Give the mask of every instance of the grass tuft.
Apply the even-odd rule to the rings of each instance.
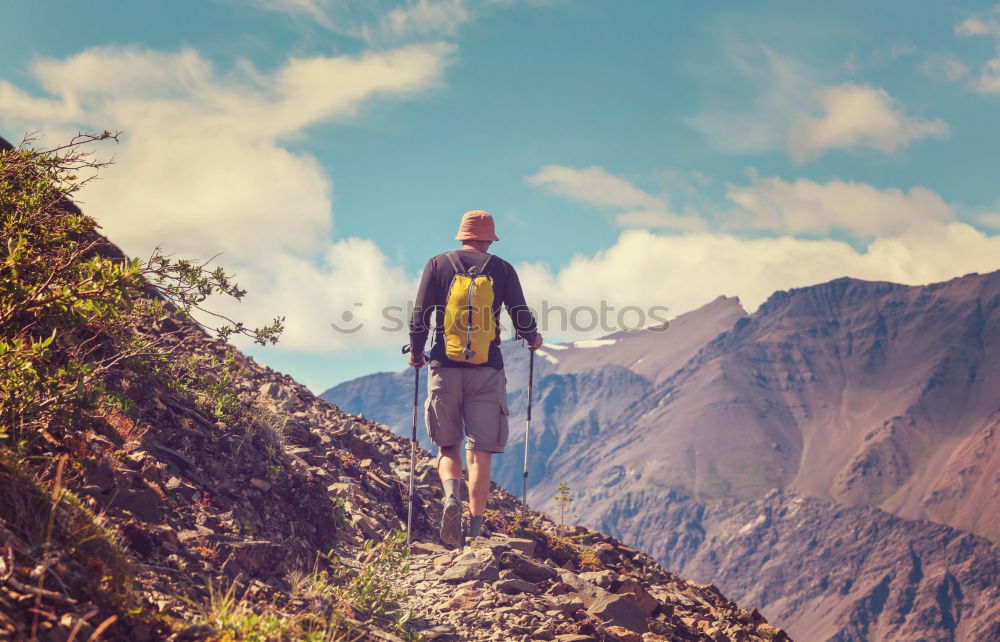
[[[26,470],[22,462],[9,451],[0,451],[0,522],[5,523],[7,529],[31,547],[43,550],[53,548],[66,551],[79,566],[82,572],[71,578],[65,578],[74,597],[88,599],[103,608],[118,611],[128,608],[135,602],[129,561],[122,544],[80,500],[73,492],[57,486],[54,490]]]

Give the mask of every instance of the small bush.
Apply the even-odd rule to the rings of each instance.
[[[511,517],[497,511],[487,510],[485,522],[491,530],[504,533],[513,537],[520,537],[535,540],[537,554],[543,558],[548,557],[560,564],[570,561],[579,568],[580,560],[580,549],[571,539],[551,534],[539,524],[533,523],[530,519],[526,522],[522,522],[521,513],[517,512]]]

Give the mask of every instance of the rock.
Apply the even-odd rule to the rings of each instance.
[[[434,554],[445,553],[449,550],[442,545],[432,542],[412,542],[410,551],[412,555]]]
[[[141,471],[140,475],[143,480],[150,483],[158,484],[162,482],[163,472],[166,468],[165,464],[154,462],[151,458],[146,461]]]
[[[556,608],[561,611],[568,614],[572,614],[584,608],[584,602],[578,595],[572,594],[562,595],[553,597],[552,601]]]
[[[272,486],[270,482],[263,480],[255,478],[251,478],[249,482],[251,486],[263,492],[269,492]]]
[[[381,539],[381,535],[370,518],[362,513],[355,513],[351,518],[352,525],[363,534],[362,535],[369,539],[377,541]]]
[[[445,604],[445,608],[451,611],[472,610],[476,608],[481,603],[481,592],[475,591],[470,591],[452,598]]]
[[[154,524],[149,526],[149,530],[153,536],[159,543],[162,549],[169,553],[174,553],[178,552],[180,543],[177,533],[169,525],[158,525]]]
[[[181,468],[188,471],[196,470],[198,466],[187,455],[154,441],[152,445],[161,452],[174,463]]]
[[[447,625],[440,625],[420,632],[424,639],[431,640],[446,636],[452,635],[455,631],[454,627]]]
[[[353,491],[352,486],[355,486],[351,483],[337,482],[329,485],[327,488],[328,493],[336,497],[346,500],[352,499]]]
[[[161,518],[161,513],[158,494],[149,488],[132,491],[124,491],[118,497],[114,503],[125,510],[130,512],[143,521],[152,522],[159,522]]]
[[[646,615],[636,604],[621,596],[605,592],[597,597],[587,608],[587,612],[610,624],[624,627],[633,631],[643,633],[648,631],[648,627]]]
[[[620,642],[644,642],[641,635],[630,630],[617,625],[614,625],[606,627],[605,632],[611,635]]]
[[[619,586],[616,593],[625,597],[634,603],[642,609],[646,616],[650,617],[659,605],[659,601],[654,598],[635,580],[627,577]]]
[[[534,631],[531,635],[531,640],[553,640],[555,637],[553,625],[544,625]]]
[[[241,578],[245,579],[248,575],[247,571],[234,559],[230,558],[222,565],[222,573],[232,580],[236,580]]]
[[[504,579],[497,582],[494,585],[497,590],[510,593],[534,593],[537,589],[536,585],[532,583],[522,579],[514,577],[515,578]]]
[[[494,557],[499,558],[504,552],[508,552],[512,549],[506,545],[506,540],[496,538],[474,537],[467,540],[467,547],[471,549],[480,549],[489,550]]]
[[[150,455],[146,452],[141,450],[137,450],[126,455],[126,460],[132,463],[136,469],[140,469],[142,464]]]
[[[226,545],[229,559],[233,559],[241,567],[252,574],[259,574],[269,576],[283,576],[285,572],[286,552],[282,547],[269,541],[243,541]]]
[[[494,537],[509,548],[522,554],[528,556],[534,556],[535,552],[536,544],[534,540],[525,538],[515,538],[503,535]]]
[[[570,586],[572,591],[583,601],[585,607],[589,608],[591,604],[599,596],[611,595],[608,591],[591,583],[572,573],[564,572],[561,574],[562,582]]]
[[[585,572],[578,574],[581,578],[596,585],[609,590],[615,580],[618,578],[618,574],[610,570],[602,570],[604,571],[589,572]]]
[[[605,542],[596,545],[595,547],[599,560],[606,565],[614,565],[620,557],[618,551],[610,544]]]
[[[517,575],[523,579],[533,582],[540,582],[556,578],[558,574],[556,570],[518,553],[510,552],[505,552],[500,557],[500,565],[504,568],[510,569]]]
[[[178,495],[188,501],[192,501],[197,493],[197,489],[193,486],[184,482],[179,478],[175,476],[169,478],[164,485],[166,492],[174,495]]]
[[[559,634],[554,637],[559,642],[596,642],[596,638],[590,635],[572,633],[567,634]]]
[[[196,524],[194,529],[182,530],[176,535],[182,544],[188,545],[199,540],[206,540],[214,534],[214,531],[204,526],[198,525]]]
[[[558,596],[574,592],[574,587],[563,581],[557,581],[548,589],[547,594],[553,596]]]
[[[441,582],[458,583],[474,580],[493,582],[499,579],[499,570],[491,555],[487,551],[485,555],[477,555],[478,551],[468,551],[456,559],[454,564],[445,571],[440,578]]]
[[[278,408],[285,409],[290,405],[290,399],[292,392],[290,387],[276,382],[269,382],[260,386],[258,390],[258,398],[263,401],[273,401]]]

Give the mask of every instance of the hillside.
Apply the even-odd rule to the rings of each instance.
[[[676,319],[667,331],[612,335],[601,343],[543,347],[531,448],[532,501],[552,510],[557,484],[565,479],[577,493],[575,509],[582,523],[602,528],[654,553],[662,564],[756,603],[801,639],[914,639],[915,630],[936,639],[976,639],[969,630],[989,630],[998,617],[986,607],[998,582],[974,570],[995,568],[997,528],[996,427],[997,351],[1000,346],[1000,272],[925,286],[907,286],[844,279],[774,295],[751,316],[733,299],[722,298]],[[869,528],[885,514],[878,511],[843,509],[871,507],[896,515],[890,541],[916,547],[927,577],[954,576],[964,600],[941,606],[937,621],[912,612],[904,596],[915,590],[935,595],[933,585],[918,589],[889,583],[886,613],[863,610],[841,617],[861,595],[826,587],[818,592],[735,560],[728,568],[730,538],[752,519],[741,522],[775,488],[789,497],[813,497],[814,520],[826,526],[815,543],[838,551],[837,538]],[[773,566],[801,567],[810,577],[823,577],[823,564],[800,560],[794,529],[762,542],[759,554]],[[851,559],[863,577],[895,563],[899,550],[874,546],[850,550]],[[965,530],[982,536],[966,560],[973,571],[958,572],[944,542],[962,538]],[[520,464],[504,460],[495,476],[503,485],[518,488]],[[523,378],[508,375],[514,416],[523,409]],[[523,447],[523,433],[512,434],[512,453]],[[515,366],[523,360],[523,350],[509,352]],[[325,394],[335,401],[347,383]],[[938,522],[943,527],[927,529],[923,520]],[[899,620],[882,630],[880,620]],[[673,520],[678,511],[689,516],[680,522]]]
[[[0,291],[0,419],[0,640],[416,640],[511,640],[616,641],[789,639],[756,611],[739,608],[711,585],[694,585],[661,569],[651,558],[607,536],[578,526],[560,533],[550,518],[534,511],[520,524],[518,501],[494,487],[487,524],[493,535],[452,552],[435,543],[439,492],[428,453],[419,452],[413,553],[406,553],[401,532],[406,520],[409,443],[378,423],[345,413],[288,377],[267,368],[206,331],[184,314],[185,292],[239,292],[223,278],[190,264],[156,263],[159,274],[180,275],[180,291],[152,278],[158,273],[126,258],[66,197],[62,159],[6,150],[0,153],[3,287]],[[245,332],[263,340],[272,335],[266,330]]]

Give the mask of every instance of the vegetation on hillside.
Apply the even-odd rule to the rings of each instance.
[[[117,136],[107,133],[78,136],[64,146],[46,150],[32,149],[30,139],[14,150],[0,151],[0,583],[34,600],[28,628],[13,633],[43,639],[45,604],[89,604],[100,611],[101,625],[92,628],[81,618],[71,618],[71,639],[125,638],[132,628],[116,629],[115,621],[147,621],[155,631],[189,624],[146,612],[137,588],[128,547],[95,507],[69,489],[99,463],[86,435],[104,435],[114,444],[138,442],[152,427],[141,418],[140,406],[160,397],[150,391],[167,390],[186,406],[222,425],[238,426],[245,439],[265,448],[253,448],[272,481],[288,474],[281,450],[282,417],[274,409],[240,399],[235,382],[237,368],[229,358],[177,351],[179,329],[196,325],[223,340],[240,334],[262,345],[275,343],[282,330],[282,317],[256,329],[214,312],[205,305],[216,294],[241,299],[245,293],[220,266],[168,256],[157,249],[145,260],[127,257],[99,234],[96,221],[79,210],[69,199],[106,164],[92,157],[93,145]],[[406,567],[398,535],[374,547],[362,566],[345,565],[330,555],[319,555],[312,570],[295,576],[294,594],[314,605],[309,615],[291,614],[275,605],[264,610],[243,599],[240,584],[208,585],[208,599],[197,605],[201,623],[216,631],[219,640],[360,639],[365,628],[357,621],[374,620],[405,635],[406,611],[390,609],[387,575]]]
[[[70,420],[95,407],[106,396],[105,380],[117,368],[140,365],[172,375],[169,354],[163,347],[164,337],[142,331],[157,320],[173,316],[192,319],[193,313],[202,312],[223,322],[214,329],[222,339],[241,333],[261,344],[275,343],[283,327],[280,317],[265,327],[252,329],[205,309],[204,302],[215,293],[241,299],[245,293],[221,267],[211,268],[205,263],[172,258],[157,250],[145,261],[120,255],[97,233],[97,223],[68,200],[91,178],[79,179],[81,173],[91,173],[105,165],[89,155],[87,144],[115,137],[106,132],[99,135],[81,135],[63,147],[41,151],[25,146],[0,154],[0,340],[0,435],[17,443],[28,438],[30,432],[56,422]]]

